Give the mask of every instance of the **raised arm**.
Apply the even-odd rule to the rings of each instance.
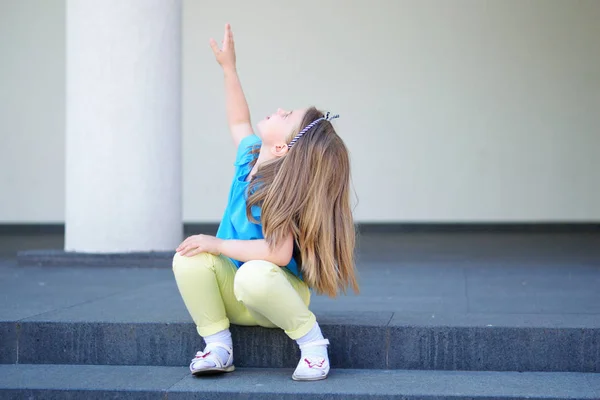
[[[230,25],[226,23],[222,48],[220,49],[214,39],[210,38],[210,45],[214,53],[216,59],[223,69],[224,75],[226,98],[226,107],[228,123],[236,148],[243,138],[253,133],[248,105],[242,89],[236,67],[236,61],[234,41]]]

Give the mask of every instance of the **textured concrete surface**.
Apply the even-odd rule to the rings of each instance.
[[[18,341],[17,334],[17,324],[10,322],[0,322],[0,364],[15,363],[17,362],[17,357],[18,349],[17,345]]]
[[[193,324],[168,324],[152,323],[130,324],[66,323],[54,323],[50,322],[32,323],[22,323],[18,346],[19,363],[88,364],[131,365],[155,365],[178,366],[186,365],[200,347],[202,342],[195,332]]]
[[[133,323],[69,322],[23,321],[20,326],[18,351],[20,363],[99,364],[128,365],[159,365],[178,366],[185,365],[196,351],[202,348],[203,344],[192,323],[153,323],[147,322]],[[322,319],[322,331],[331,341],[331,365],[347,368],[386,368],[387,355],[390,344],[386,339],[388,322],[392,314],[386,314],[379,326],[365,320],[362,325],[348,323],[350,319],[333,318],[337,323]],[[235,346],[236,365],[256,367],[289,368],[296,365],[299,354],[296,345],[280,329],[267,329],[255,327],[234,327],[232,329]]]
[[[365,398],[382,399],[471,399],[475,398],[498,399],[549,398],[574,398],[581,399],[598,397],[600,388],[598,377],[589,375],[556,373],[550,374],[531,373],[523,374],[516,373],[421,371],[396,371],[334,370],[326,381],[314,383],[289,382],[290,370],[273,370],[268,372],[257,370],[247,370],[240,374],[240,382],[235,384],[235,391],[226,379],[215,379],[201,388],[209,393],[227,393],[227,398],[255,398],[260,394],[262,398],[276,399],[281,398],[299,398],[299,394],[319,399],[358,399]],[[187,376],[169,390],[169,399],[192,399],[190,392],[197,390],[197,380]],[[175,395],[179,392],[183,392],[181,396]]]
[[[55,268],[42,268],[38,267],[22,268],[8,262],[0,264],[0,269],[4,272],[0,277],[0,320],[19,320],[57,310],[67,310],[71,307],[102,299],[110,296],[129,291],[169,279],[168,271],[148,269],[142,273],[138,273],[133,269],[117,268],[113,269]]]
[[[387,353],[388,361],[388,368],[397,369],[511,371],[577,371],[600,372],[600,328],[551,328],[529,327],[514,328],[504,327],[475,327],[431,326],[398,327],[392,322],[390,326],[390,347]]]
[[[38,365],[0,365],[0,398],[5,399],[93,399],[164,399],[164,391],[188,375],[189,371],[185,368],[156,368],[119,366],[121,367],[95,366]]]
[[[35,249],[43,249],[47,250],[64,248],[64,234],[46,234],[42,233],[36,234],[10,234],[6,232],[2,232],[0,235],[0,259],[11,259],[16,260],[17,253],[20,251],[25,251]]]
[[[169,399],[240,399],[295,399],[299,398],[324,399],[470,399],[597,399],[600,394],[600,376],[596,374],[566,373],[467,372],[444,371],[332,370],[328,380],[312,383],[291,381],[291,369],[239,369],[233,373],[222,376],[199,378],[190,377],[186,368],[162,367],[41,365],[0,365],[0,394],[2,398],[22,398],[33,393],[33,398],[56,399],[71,393],[71,398],[77,398],[74,394],[86,394],[85,398],[133,398],[158,398],[165,393]]]
[[[600,372],[600,328],[481,327],[477,326],[438,326],[427,324],[412,326],[329,324],[324,317],[321,325],[325,336],[331,341],[330,356],[332,365],[337,368],[511,371],[565,371]],[[11,362],[18,350],[19,362],[28,363],[147,365],[183,366],[203,345],[192,323],[122,323],[22,321],[18,341],[9,341],[4,347],[9,358],[2,362]],[[297,362],[299,353],[294,343],[281,330],[234,326],[232,330],[236,362],[241,367],[292,368]]]
[[[532,233],[472,232],[441,232],[367,233],[359,235],[357,248],[360,258],[365,260],[396,263],[401,262],[461,262],[470,261],[474,263],[493,261],[508,262],[514,261],[540,263],[562,263],[568,265],[587,263],[600,264],[600,229],[591,229],[586,233],[542,233],[536,232]],[[14,236],[0,235],[0,258],[16,258],[18,252],[24,252],[42,250],[49,251],[64,249],[64,236],[59,234],[51,234],[39,235],[31,234]],[[215,234],[203,231],[201,233]],[[187,232],[192,235],[197,232]]]
[[[436,233],[370,234],[362,235],[359,239],[359,250],[361,258],[383,262],[431,262],[440,261],[448,263],[461,263],[470,262],[474,265],[480,262],[488,262],[492,261],[509,263],[515,261],[522,265],[537,265],[558,264],[567,265],[600,264],[600,230],[588,233],[484,233]]]
[[[168,268],[170,265],[175,252],[116,253],[108,254],[99,254],[76,252],[68,252],[61,250],[27,250],[18,252],[17,257],[18,264],[21,266],[63,266],[86,267],[94,266],[101,267],[121,266],[132,267]]]

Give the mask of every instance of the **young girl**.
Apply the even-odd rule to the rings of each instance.
[[[201,235],[191,236],[179,245],[173,260],[173,269],[178,287],[185,304],[206,344],[206,349],[197,353],[190,366],[193,375],[234,371],[230,324],[282,328],[291,339],[296,340],[301,350],[301,359],[293,375],[293,380],[318,380],[326,378],[330,369],[327,350],[328,340],[323,337],[315,316],[309,309],[310,289],[333,297],[350,285],[358,293],[353,257],[355,234],[349,196],[349,159],[347,149],[330,122],[332,118],[313,108],[286,111],[281,109],[258,123],[256,136],[251,127],[249,111],[236,71],[233,37],[230,26],[226,25],[222,50],[211,38],[211,47],[224,72],[228,122],[237,150],[235,173],[226,210],[216,236]]]

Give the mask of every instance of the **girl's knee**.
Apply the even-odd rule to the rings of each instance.
[[[247,302],[268,297],[271,291],[270,289],[274,281],[273,277],[277,276],[279,267],[274,264],[264,261],[250,261],[243,264],[236,273],[234,281],[234,294],[238,300]]]
[[[216,256],[208,253],[201,253],[191,257],[183,256],[179,253],[176,253],[173,258],[172,267],[175,273],[187,271],[193,271],[199,273],[209,270],[214,271],[216,263]]]

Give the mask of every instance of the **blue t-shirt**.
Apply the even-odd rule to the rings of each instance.
[[[236,159],[234,164],[235,168],[234,176],[229,195],[228,204],[216,235],[218,238],[225,239],[248,240],[264,239],[262,225],[251,222],[247,217],[246,211],[247,201],[247,191],[249,183],[246,179],[251,171],[250,164],[257,155],[251,154],[251,150],[260,148],[261,144],[261,140],[255,135],[251,135],[244,138],[240,143],[238,147]],[[286,267],[296,276],[301,277],[296,261],[293,257],[290,262]],[[253,217],[260,222],[261,211],[259,207],[255,206],[251,210]],[[238,268],[244,263],[237,260],[231,259]]]

